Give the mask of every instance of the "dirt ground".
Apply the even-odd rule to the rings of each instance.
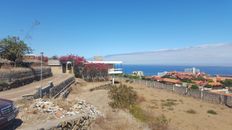
[[[170,129],[179,130],[232,130],[232,109],[221,105],[204,102],[200,100],[189,97],[187,97],[163,90],[151,88],[132,83],[127,86],[132,86],[137,92],[139,96],[143,98],[144,101],[139,105],[143,107],[142,108],[152,112],[155,116],[164,115],[170,120]],[[92,125],[92,129],[99,130],[120,129],[127,130],[148,129],[146,125],[141,123],[131,116],[129,112],[124,111],[120,110],[116,111],[112,110],[108,104],[110,100],[107,94],[107,90],[98,90],[90,92],[89,89],[93,88],[101,83],[88,83],[85,85],[80,87],[72,93],[69,98],[71,99],[77,96],[83,99],[97,107],[100,111],[104,113],[106,118],[105,120],[101,119],[97,120],[95,124]],[[207,112],[210,110],[217,113],[212,114]]]
[[[229,108],[221,105],[208,103],[191,97],[187,97],[163,90],[152,88],[150,88],[136,84],[132,83],[133,84],[128,84],[128,85],[133,87],[138,93],[139,95],[144,97],[145,101],[141,103],[142,107],[151,111],[156,115],[163,114],[168,118],[171,120],[170,124],[173,129],[184,130],[232,130],[232,109]],[[216,112],[216,114],[212,114],[208,113],[208,110],[212,110]]]
[[[97,86],[102,85],[107,83],[109,82],[87,83],[79,80],[79,81],[83,83],[82,85],[78,85],[78,87],[73,87],[73,91],[69,94],[68,100],[72,100],[78,97],[79,98],[83,99],[87,102],[95,106],[100,111],[101,111],[104,116],[104,118],[99,118],[94,122],[90,128],[90,130],[140,130],[144,128],[146,128],[146,126],[138,121],[128,112],[121,110],[114,110],[107,104],[111,101],[110,100],[107,93],[108,91],[104,89],[92,91],[90,91],[91,88],[95,88]]]
[[[142,99],[139,105],[145,110],[149,111],[151,113],[155,116],[163,115],[170,120],[170,130],[232,130],[232,109],[221,105],[204,102],[200,100],[189,97],[182,96],[175,93],[169,92],[165,90],[150,88],[136,84],[132,83],[123,83],[133,87],[137,92],[140,99]],[[101,85],[109,83],[110,82],[100,82],[88,83],[80,79],[77,79],[79,83],[72,86],[72,91],[69,95],[67,99],[70,102],[78,98],[82,99],[96,107],[104,116],[97,118],[95,122],[90,126],[90,130],[150,130],[148,126],[134,118],[127,110],[113,110],[108,104],[110,101],[107,94],[108,90],[102,89],[91,91],[89,90]],[[30,122],[25,123],[30,125]],[[23,126],[18,128],[23,128]],[[211,112],[207,111],[211,110]]]

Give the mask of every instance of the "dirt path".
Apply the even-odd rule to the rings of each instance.
[[[15,100],[21,99],[23,95],[31,94],[37,90],[35,89],[37,89],[42,85],[40,84],[45,85],[47,85],[49,81],[51,81],[55,84],[58,84],[59,83],[70,76],[71,75],[65,74],[58,74],[60,75],[55,75],[51,77],[44,79],[42,83],[40,81],[36,81],[34,82],[21,87],[16,88],[5,91],[0,92],[0,98],[8,99],[16,101]]]

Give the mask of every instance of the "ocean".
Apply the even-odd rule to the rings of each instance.
[[[206,73],[213,76],[215,75],[219,75],[232,76],[232,67],[225,67],[207,66],[168,66],[162,65],[164,66],[158,65],[123,65],[123,69],[124,73],[129,74],[130,74],[134,71],[143,71],[145,76],[157,75],[158,72],[171,71],[184,71],[185,68],[190,68],[194,67],[198,69],[200,69],[201,72],[205,72]]]

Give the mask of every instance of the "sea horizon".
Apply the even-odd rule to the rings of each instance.
[[[143,71],[144,75],[146,76],[150,76],[157,75],[158,72],[162,72],[167,71],[167,72],[172,71],[184,71],[185,68],[190,68],[194,67],[198,69],[200,69],[200,71],[210,75],[213,76],[217,75],[226,76],[232,76],[232,66],[211,66],[193,65],[162,65],[140,64],[124,64],[123,66],[123,70],[125,74],[130,74],[134,71]]]

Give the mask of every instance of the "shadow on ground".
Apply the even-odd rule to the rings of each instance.
[[[3,129],[6,130],[14,130],[21,126],[23,122],[21,119],[15,119],[14,121],[5,128]]]

